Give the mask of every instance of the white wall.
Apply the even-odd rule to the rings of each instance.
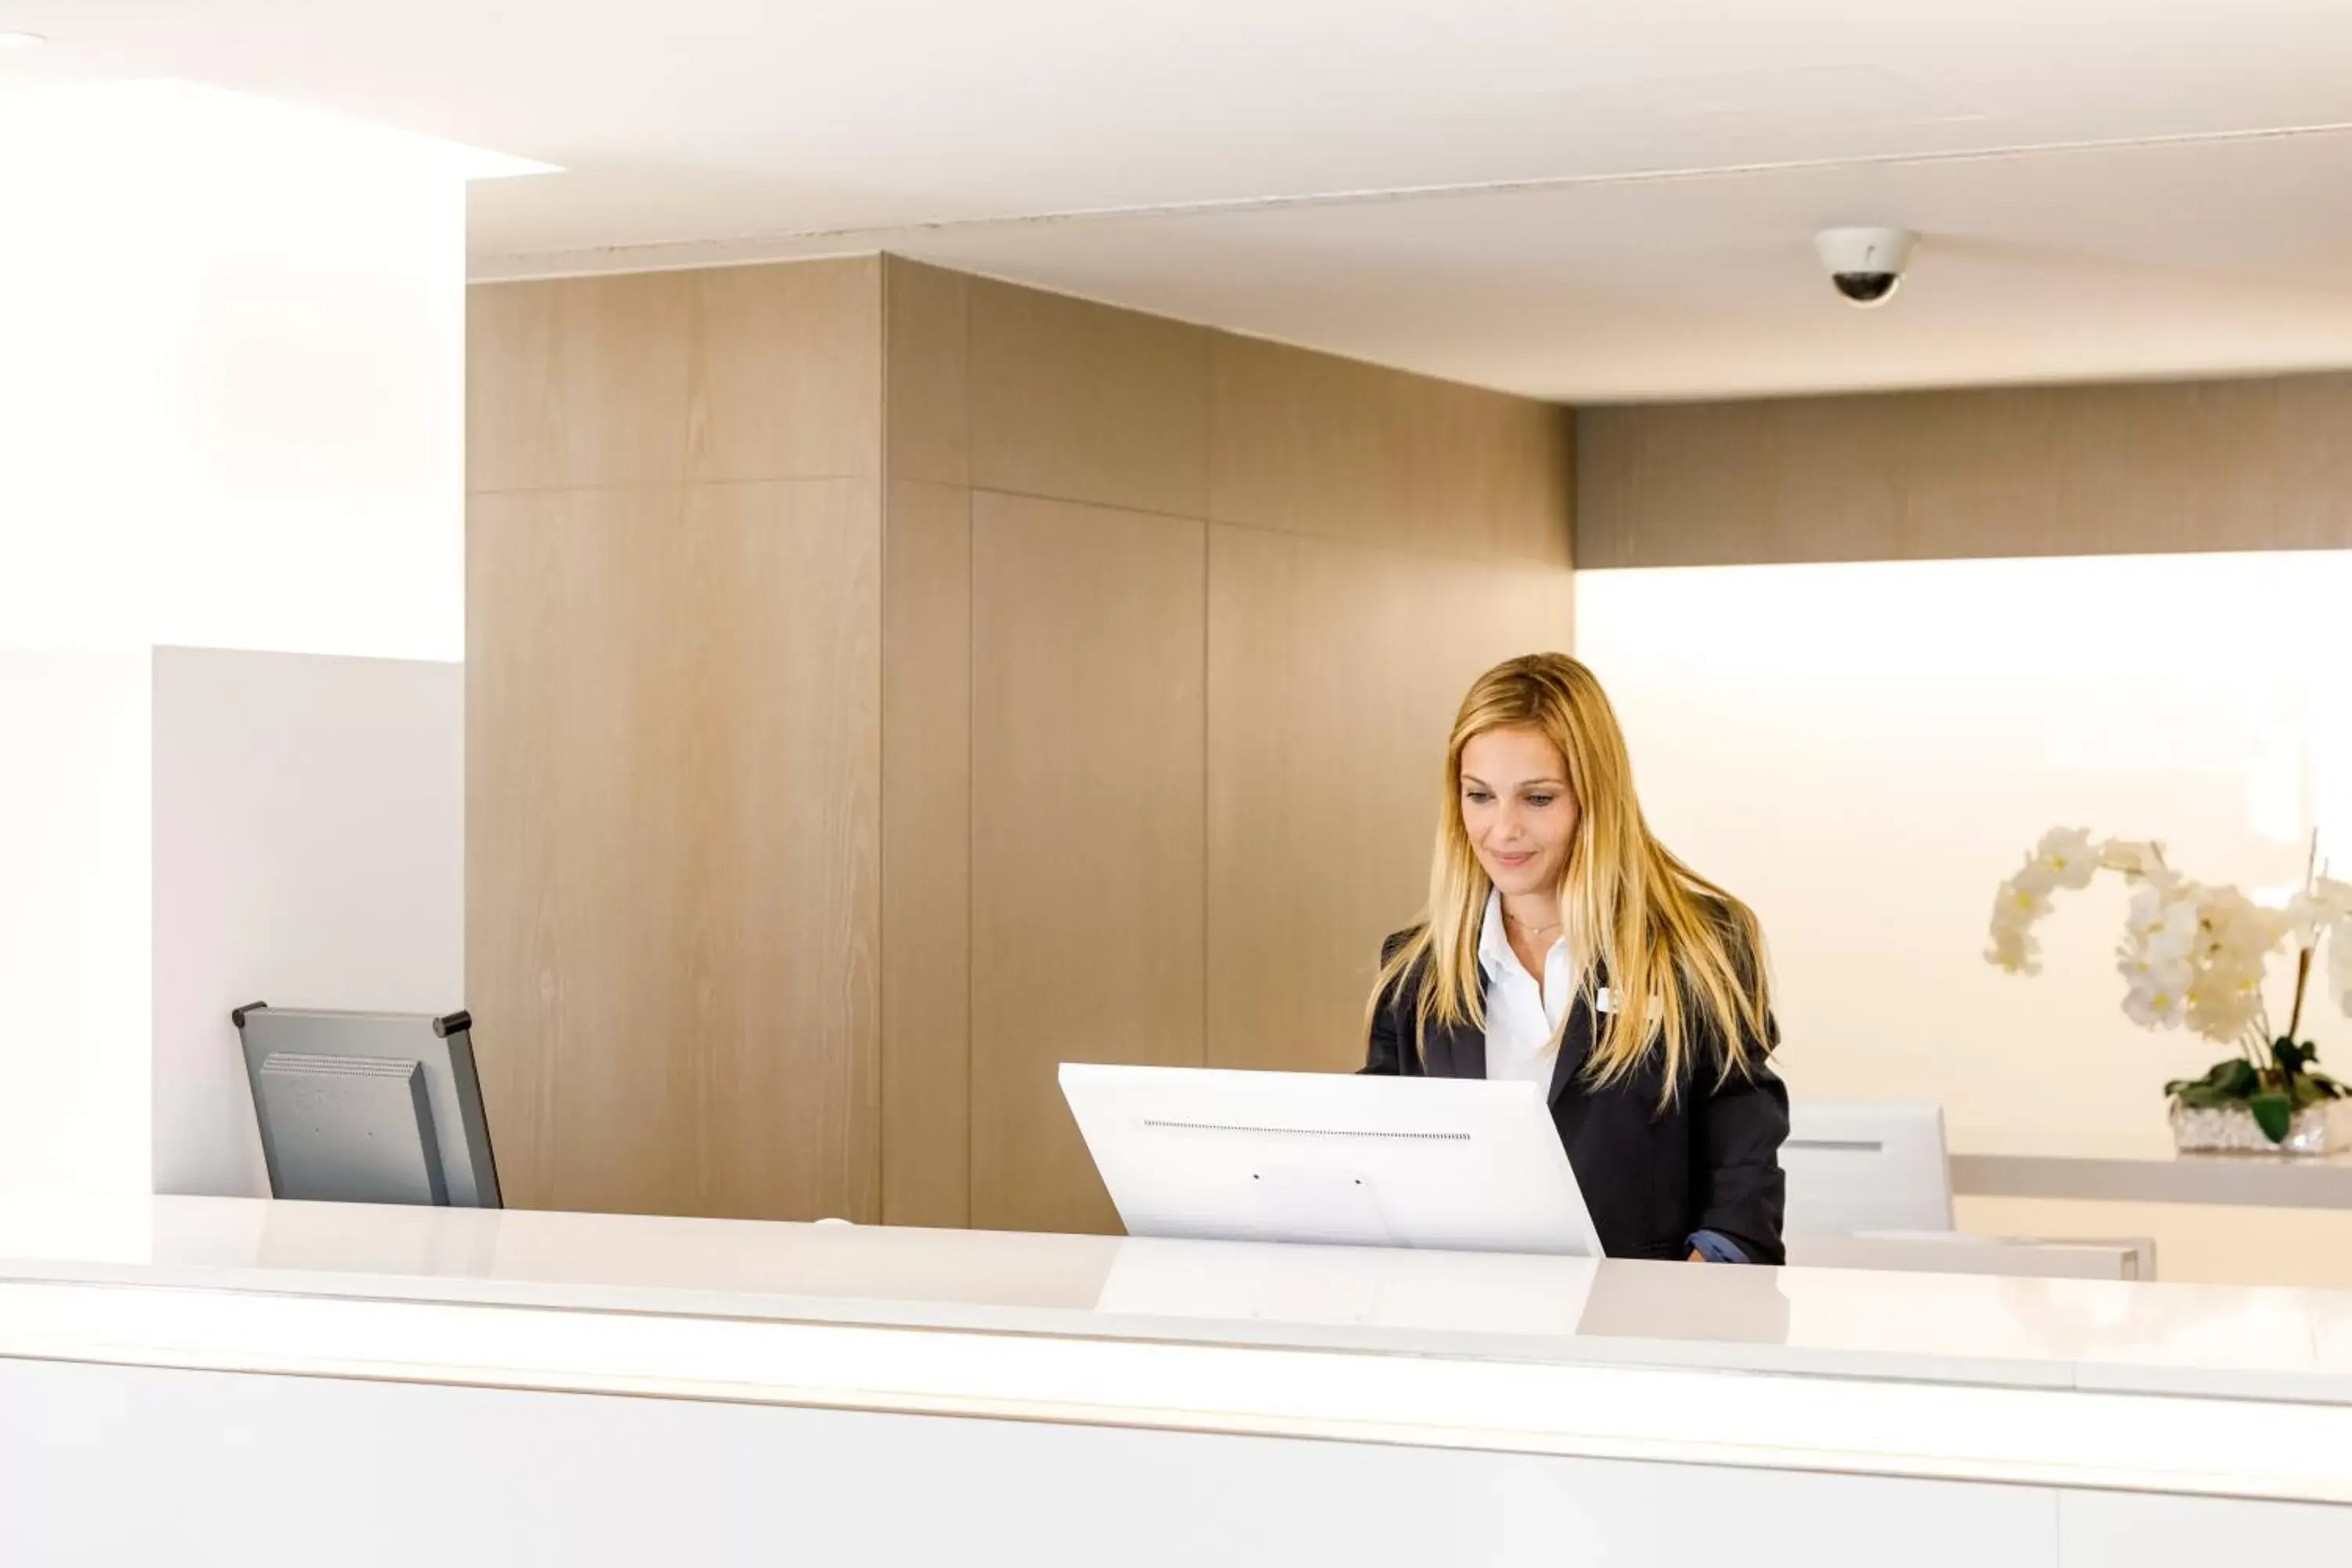
[[[2333,830],[2340,868],[2352,873],[2352,683],[2340,618],[2352,599],[2352,554],[2318,552],[1602,572],[1580,576],[1578,644],[1621,710],[1645,805],[1666,842],[1758,907],[1780,981],[1789,1075],[1805,1091],[1940,1098],[1957,1130],[2032,1131],[2089,1140],[2161,1136],[2164,1080],[2227,1053],[2187,1033],[2147,1034],[2125,1018],[2112,955],[2126,896],[2116,882],[2062,900],[2043,930],[2045,973],[2011,978],[1982,961],[1992,891],[2044,828],[2063,823],[2166,842],[2175,865],[2197,878],[2282,887],[2299,880],[2313,825]],[[2305,1016],[2312,1036],[2352,1062],[2352,1024],[2328,1005]]]
[[[248,998],[445,1008],[457,1005],[461,842],[457,664],[463,653],[464,214],[467,179],[514,169],[467,149],[189,83],[152,81],[0,92],[0,650],[15,649],[0,686],[0,1196],[13,1202],[75,1182],[99,1192],[252,1192],[257,1170],[218,1010]],[[244,663],[150,652],[159,643],[344,656],[344,664]],[[432,661],[429,671],[362,668],[370,658]]]
[[[36,1193],[142,1199],[150,1189],[149,973],[145,964],[151,909],[146,826],[150,809],[149,672],[144,653],[0,651],[0,1204],[20,1204]]]
[[[2123,1016],[2113,955],[2126,895],[2117,883],[2067,896],[2042,929],[2045,973],[2011,978],[1982,961],[1992,890],[2044,828],[2063,823],[2166,842],[2178,867],[2197,878],[2284,888],[2299,879],[2314,825],[2330,834],[2339,874],[2352,871],[2352,677],[2340,628],[2352,595],[2352,552],[2313,552],[1611,571],[1579,574],[1578,645],[1621,710],[1646,809],[1668,845],[1756,905],[1764,921],[1780,988],[1786,1071],[1796,1093],[1937,1099],[1956,1134],[2027,1135],[2074,1147],[2165,1142],[2162,1083],[2227,1054],[2193,1035],[2142,1032]],[[2329,1060],[2352,1069],[2352,1023],[2324,1001],[2305,1012],[2305,1029]],[[2119,1216],[2002,1211],[2002,1224],[2110,1235]],[[2352,1255],[2352,1229],[2313,1217],[2297,1223],[2314,1251]],[[2243,1278],[2284,1278],[2250,1257]],[[2325,1278],[2352,1285],[2352,1260]],[[2186,1221],[2227,1226],[2220,1211]]]
[[[153,974],[154,1191],[266,1197],[268,1190],[230,1008],[242,1003],[444,1013],[463,1005],[464,689],[460,664],[171,648],[154,650]]]
[[[463,653],[462,453],[465,177],[480,162],[465,150],[215,89],[164,80],[0,95],[0,207],[10,218],[0,257],[0,647],[190,644],[457,659]]]

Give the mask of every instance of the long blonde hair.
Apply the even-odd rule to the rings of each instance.
[[[1472,847],[1461,811],[1463,750],[1476,736],[1500,729],[1528,729],[1547,738],[1563,759],[1579,815],[1559,889],[1564,934],[1582,968],[1579,991],[1594,1005],[1596,964],[1607,972],[1613,1005],[1583,1070],[1591,1088],[1624,1081],[1654,1051],[1663,1053],[1662,1108],[1673,1101],[1703,1037],[1721,1043],[1718,1081],[1755,1068],[1767,1046],[1769,995],[1759,923],[1748,907],[1672,855],[1648,829],[1635,793],[1629,756],[1614,710],[1590,668],[1564,654],[1536,654],[1510,660],[1478,678],[1461,704],[1447,746],[1444,799],[1436,837],[1426,907],[1403,942],[1385,959],[1370,1005],[1373,1015],[1404,976],[1424,969],[1414,1021],[1416,1051],[1432,1026],[1484,1027],[1484,988],[1477,950],[1491,884]]]

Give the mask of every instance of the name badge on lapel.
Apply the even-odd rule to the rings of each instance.
[[[1617,1011],[1615,999],[1610,987],[1603,986],[1597,989],[1593,1005],[1596,1013],[1605,1015]],[[1651,1000],[1651,1010],[1654,1018],[1662,1013],[1663,1004],[1660,996],[1654,994]]]

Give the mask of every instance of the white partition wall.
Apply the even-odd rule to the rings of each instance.
[[[144,963],[152,910],[146,824],[152,783],[149,663],[144,651],[0,651],[0,1192],[12,1205],[37,1193],[58,1192],[142,1199],[149,1193],[151,973]]]
[[[227,1010],[242,1003],[446,1013],[463,1005],[464,689],[461,664],[159,647],[153,657],[153,1186],[160,1193],[268,1196],[244,1067]]]
[[[144,1197],[153,1185],[217,1194],[254,1191],[260,1175],[223,1007],[257,984],[315,1005],[455,1006],[460,977],[465,181],[517,166],[458,147],[179,82],[12,92],[0,100],[0,197],[9,233],[0,256],[0,1194]]]
[[[230,1008],[254,999],[299,1005],[446,1012],[463,1005],[463,670],[458,663],[155,647],[131,651],[0,652],[0,996],[9,1025],[0,1035],[0,1192],[13,1201],[49,1192],[141,1198],[160,1192],[265,1197],[268,1194]]]

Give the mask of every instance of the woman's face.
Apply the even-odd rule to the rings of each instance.
[[[1493,883],[1506,895],[1550,894],[1559,889],[1579,817],[1579,805],[1568,788],[1566,762],[1548,739],[1532,729],[1507,728],[1483,732],[1466,742],[1461,756],[1460,810],[1471,846]]]

